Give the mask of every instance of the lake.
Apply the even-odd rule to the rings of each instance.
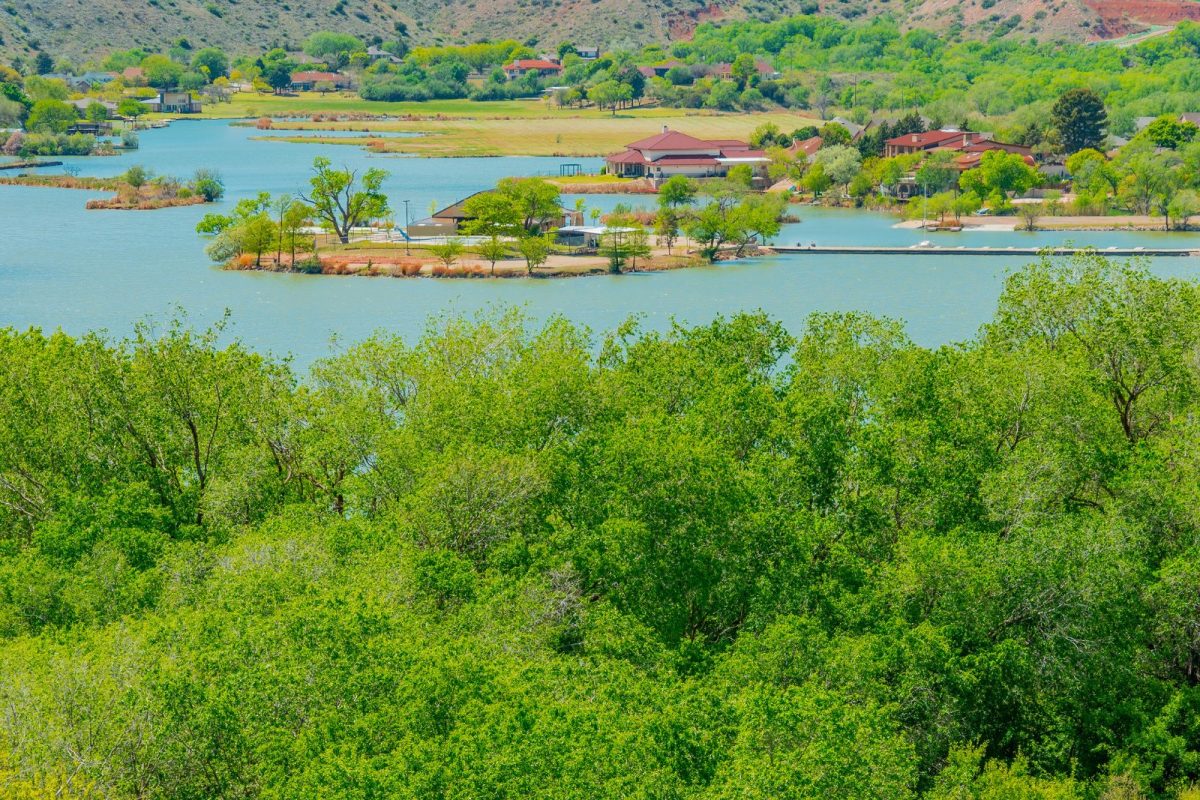
[[[306,185],[312,159],[319,154],[352,168],[385,167],[391,174],[384,187],[399,221],[407,198],[413,219],[512,175],[557,174],[560,163],[570,161],[597,168],[599,159],[519,158],[439,159],[373,155],[358,147],[251,140],[260,136],[282,136],[217,121],[180,121],[167,128],[142,132],[140,151],[119,157],[68,159],[85,175],[117,175],[137,162],[161,174],[188,177],[200,166],[219,170],[226,181],[226,199],[217,206],[195,206],[146,212],[85,211],[88,192],[0,186],[0,326],[58,328],[75,334],[98,329],[125,336],[139,319],[166,319],[182,308],[194,325],[204,326],[231,310],[235,336],[261,351],[292,355],[301,367],[331,352],[331,341],[353,342],[380,328],[415,338],[432,315],[471,312],[497,305],[520,305],[539,320],[558,313],[600,333],[637,314],[647,327],[664,328],[674,319],[697,324],[744,310],[762,309],[797,332],[812,311],[857,310],[903,319],[916,342],[933,346],[970,337],[991,315],[1005,276],[1027,259],[1000,257],[945,257],[781,256],[671,272],[565,279],[451,280],[331,277],[224,271],[210,263],[193,228],[202,215],[259,192],[295,192]],[[824,244],[915,244],[933,234],[892,228],[896,218],[882,214],[796,207],[803,222],[786,226],[778,241]],[[1132,233],[1025,233],[972,231],[937,236],[943,246],[1029,247],[1069,242],[1099,246],[1200,246],[1200,234]],[[1151,266],[1157,273],[1193,277],[1200,273],[1200,258],[1157,259]],[[588,205],[606,209],[627,198],[600,195],[584,198]],[[653,197],[635,197],[632,203],[650,205]]]

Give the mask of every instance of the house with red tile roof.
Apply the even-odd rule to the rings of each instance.
[[[885,141],[885,157],[927,152],[937,149],[953,149],[965,147],[986,140],[991,135],[975,132],[948,129],[906,134]]]
[[[608,156],[605,160],[609,174],[632,177],[646,177],[664,179],[678,174],[693,177],[724,177],[731,167],[742,164],[750,165],[757,177],[764,177],[769,160],[763,151],[753,150],[748,143],[737,140],[703,140],[665,127],[661,133],[629,144],[624,151]]]
[[[811,159],[823,145],[823,138],[819,135],[803,140],[796,140],[788,149],[789,154],[794,158],[802,154],[807,158]]]
[[[561,73],[563,68],[561,64],[544,59],[518,59],[508,64],[504,65],[502,69],[510,80],[519,78],[530,72],[536,72],[539,77],[555,76]]]
[[[927,153],[937,151],[950,151],[977,154],[991,150],[1000,150],[1021,155],[1032,163],[1032,149],[1026,146],[995,141],[991,134],[953,129],[946,129],[919,133],[905,134],[885,141],[885,157],[917,153]]]

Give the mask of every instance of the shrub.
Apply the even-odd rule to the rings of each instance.
[[[303,259],[296,261],[293,265],[293,271],[309,274],[321,274],[323,271],[323,265],[321,259],[315,255],[311,255]]]

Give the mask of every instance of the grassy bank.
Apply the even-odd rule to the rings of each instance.
[[[66,175],[21,175],[0,178],[0,185],[6,185],[91,191],[95,192],[104,191],[115,193],[111,198],[88,200],[84,208],[91,210],[154,210],[164,208],[202,204],[206,202],[204,197],[191,191],[181,191],[178,186],[170,187],[151,182],[135,187],[120,177],[101,178],[93,177],[77,177]]]

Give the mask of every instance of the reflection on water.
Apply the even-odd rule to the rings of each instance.
[[[970,336],[991,314],[1005,274],[1022,263],[1020,258],[785,256],[677,272],[558,280],[447,281],[300,276],[220,271],[208,263],[193,225],[212,207],[187,207],[148,212],[84,211],[88,193],[0,186],[0,326],[60,328],[72,333],[101,329],[124,335],[136,320],[184,308],[197,325],[233,311],[235,335],[258,349],[293,354],[301,365],[328,353],[332,336],[348,343],[381,328],[416,337],[431,315],[448,312],[470,313],[495,304],[519,304],[539,319],[558,313],[600,332],[637,313],[652,327],[666,327],[672,317],[697,324],[746,309],[764,309],[795,331],[816,310],[858,310],[904,319],[917,342],[932,346]],[[142,150],[123,157],[75,159],[83,175],[115,175],[137,162],[163,174],[186,176],[199,167],[218,168],[228,184],[223,208],[259,191],[294,192],[304,187],[313,156],[321,154],[354,169],[382,166],[392,173],[384,188],[400,221],[407,198],[413,219],[427,214],[431,204],[445,205],[509,175],[555,174],[564,159],[596,168],[596,159],[514,158],[437,159],[372,155],[357,147],[250,140],[264,132],[214,121],[187,121],[141,134]],[[778,241],[826,244],[913,244],[934,235],[896,228],[888,215],[797,207],[803,222],[786,226]],[[1026,247],[1069,242],[1099,246],[1200,246],[1198,235],[1124,232],[1028,233],[966,231],[933,239],[946,246]],[[1157,259],[1151,267],[1162,274],[1196,276],[1200,259]],[[608,210],[618,202],[650,206],[655,198],[602,195],[584,198],[588,206]]]

